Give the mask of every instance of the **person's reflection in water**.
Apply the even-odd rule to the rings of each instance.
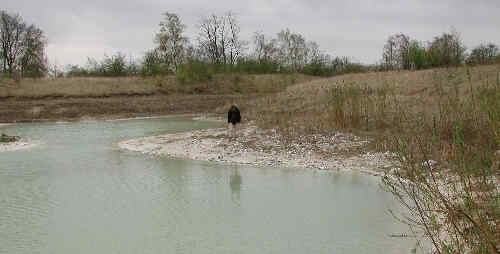
[[[240,194],[241,190],[242,178],[237,169],[234,169],[231,175],[230,176],[229,181],[232,197],[232,201],[238,204],[240,204]]]

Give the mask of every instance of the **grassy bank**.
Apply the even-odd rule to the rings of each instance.
[[[395,152],[398,162],[392,175],[384,178],[384,186],[396,196],[407,209],[408,213],[399,217],[409,224],[414,232],[429,239],[438,253],[498,253],[500,238],[500,167],[500,65],[472,67],[380,73],[353,74],[315,81],[291,87],[282,92],[256,100],[252,100],[242,104],[242,110],[262,127],[277,127],[285,137],[293,138],[314,133],[328,133],[340,130],[370,137],[374,140],[372,149]]]
[[[82,78],[61,78],[23,79],[18,82],[8,79],[0,80],[0,98],[35,98],[78,97],[105,97],[127,95],[182,94],[245,94],[277,92],[282,90],[291,85],[312,80],[314,77],[298,74],[251,75],[231,74],[219,74],[213,76],[209,81],[190,83],[181,82],[173,76],[161,76],[149,78],[128,77],[124,78],[105,78],[101,77],[97,78],[88,77]]]
[[[431,116],[436,113],[442,100],[454,94],[459,97],[471,94],[471,87],[475,92],[486,84],[495,84],[499,69],[498,65],[477,67],[470,69],[471,77],[470,82],[463,68],[438,69],[421,71],[379,72],[359,74],[353,74],[318,80],[290,87],[282,92],[243,104],[249,116],[263,125],[278,125],[282,131],[290,130],[304,132],[313,132],[330,131],[338,128],[358,132],[377,132],[390,129],[402,123],[401,113],[410,114],[423,114]]]
[[[245,75],[232,74],[228,75],[215,75],[209,81],[194,83],[182,83],[174,77],[136,78],[69,78],[47,79],[24,79],[19,82],[6,79],[0,81],[0,122],[24,122],[46,120],[73,120],[99,118],[113,118],[146,116],[172,114],[211,112],[216,108],[234,101],[240,101],[261,96],[267,94],[281,91],[294,84],[316,79],[312,77],[298,74],[257,75]]]

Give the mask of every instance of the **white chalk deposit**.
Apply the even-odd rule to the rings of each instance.
[[[224,128],[203,130],[141,138],[121,142],[118,144],[120,148],[148,154],[217,162],[235,164],[272,167],[297,167],[321,170],[356,171],[373,174],[378,174],[384,170],[393,167],[390,161],[391,153],[367,153],[359,155],[346,155],[346,150],[365,145],[368,141],[352,135],[337,133],[328,136],[322,135],[315,135],[303,136],[293,141],[285,141],[275,130],[262,130],[252,125],[243,125],[232,138],[229,129]]]

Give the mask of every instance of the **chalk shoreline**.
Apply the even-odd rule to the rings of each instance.
[[[0,152],[8,152],[13,151],[26,150],[34,147],[39,145],[41,143],[23,138],[19,140],[14,142],[0,142]],[[9,126],[14,124],[12,123],[0,123],[0,128],[5,126]]]
[[[208,129],[140,138],[119,142],[118,145],[121,149],[154,155],[214,162],[227,164],[248,165],[260,167],[284,167],[305,168],[317,170],[340,171],[355,171],[375,175],[382,175],[384,171],[393,167],[390,159],[392,154],[388,152],[384,153],[366,153],[358,155],[343,155],[342,151],[363,146],[370,141],[352,135],[341,133],[335,133],[328,136],[318,135],[303,136],[294,141],[283,141],[276,130],[263,130],[250,123],[241,125],[234,138],[230,136],[227,128]]]
[[[32,148],[40,144],[37,142],[30,141],[21,139],[20,141],[4,143],[0,143],[0,152],[4,152],[15,151],[24,150]]]

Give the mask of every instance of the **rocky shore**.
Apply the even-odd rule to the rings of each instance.
[[[0,142],[0,152],[15,151],[27,149],[31,148],[37,145],[38,145],[38,143],[24,140],[22,139],[12,142]]]
[[[0,152],[13,151],[21,150],[26,149],[33,147],[37,145],[37,143],[28,141],[18,136],[10,136],[3,133],[1,134],[0,135]],[[0,124],[0,127],[6,125],[4,124]]]
[[[233,137],[227,128],[223,128],[202,130],[141,138],[121,142],[118,144],[120,148],[147,154],[183,158],[232,164],[248,165],[264,167],[299,167],[320,170],[357,171],[377,175],[391,167],[391,153],[348,153],[364,146],[370,141],[352,135],[341,133],[333,133],[329,135],[316,135],[302,136],[289,141],[281,137],[276,130],[263,130],[250,123],[242,125]]]

